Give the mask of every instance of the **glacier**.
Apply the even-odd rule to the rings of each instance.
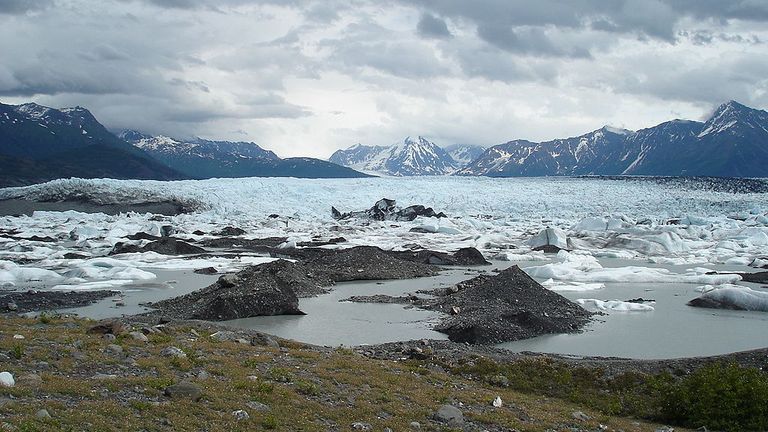
[[[288,237],[291,244],[318,238],[346,237],[347,243],[338,247],[370,244],[397,250],[413,244],[442,252],[475,246],[491,259],[524,262],[543,261],[541,266],[526,266],[532,276],[558,281],[571,289],[604,282],[644,282],[710,284],[737,283],[735,275],[706,275],[706,265],[746,265],[766,262],[765,246],[768,242],[768,195],[761,193],[726,192],[705,182],[688,183],[633,180],[580,178],[527,178],[413,177],[401,178],[331,179],[258,178],[163,182],[159,181],[92,179],[64,179],[27,187],[0,189],[0,199],[22,199],[52,201],[72,199],[104,204],[127,204],[172,201],[195,211],[170,217],[130,212],[114,215],[96,213],[36,211],[30,216],[0,216],[5,231],[16,234],[0,237],[0,284],[26,286],[35,282],[61,286],[108,280],[143,280],[147,275],[129,269],[133,268],[151,272],[152,268],[189,269],[210,266],[228,272],[260,261],[255,257],[216,257],[187,260],[141,254],[123,254],[111,258],[125,263],[126,269],[105,271],[86,262],[105,255],[126,236],[140,232],[158,236],[169,225],[179,238],[197,242],[213,237],[209,234],[230,226],[246,230],[243,238]],[[394,199],[401,205],[425,204],[450,216],[442,219],[420,217],[412,222],[334,220],[329,208],[364,209],[383,197]],[[555,232],[559,245],[571,250],[555,257],[533,251],[541,232]],[[599,261],[608,258],[627,259],[631,263],[620,268],[604,268]],[[657,268],[661,264],[686,265],[690,267],[678,272]],[[82,259],[65,259],[67,251],[85,255]],[[53,242],[36,241],[34,236],[54,238]],[[80,269],[77,279],[65,274]]]

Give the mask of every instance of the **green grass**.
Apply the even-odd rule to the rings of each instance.
[[[353,422],[369,422],[375,430],[409,430],[409,422],[418,420],[424,430],[447,430],[431,421],[432,414],[443,403],[461,402],[465,418],[477,423],[480,430],[500,427],[528,431],[564,430],[573,427],[595,430],[602,424],[613,430],[655,430],[659,425],[649,424],[648,419],[696,427],[703,426],[728,430],[765,429],[762,407],[768,407],[765,375],[758,371],[724,366],[683,377],[629,373],[607,379],[601,370],[572,367],[548,360],[525,360],[502,364],[478,356],[452,367],[433,368],[428,361],[393,362],[368,359],[349,349],[317,350],[299,343],[281,343],[282,349],[214,341],[207,337],[213,330],[187,324],[170,324],[161,334],[151,335],[148,343],[118,337],[127,356],[117,356],[104,352],[109,340],[85,333],[92,321],[53,316],[43,327],[35,320],[0,316],[0,352],[12,353],[21,344],[10,336],[20,332],[27,336],[18,358],[14,354],[3,368],[18,377],[33,372],[34,362],[43,360],[49,363],[38,388],[0,388],[0,397],[14,396],[13,403],[0,406],[0,418],[22,430],[233,430],[348,430]],[[167,399],[162,392],[168,385],[190,380],[202,389],[202,400]],[[167,346],[175,346],[187,353],[188,359],[169,359],[158,355]],[[42,407],[49,409],[54,419],[43,422],[33,416]],[[251,414],[248,420],[236,421],[230,413],[243,408]],[[593,420],[582,422],[572,419],[572,411],[585,411]],[[270,406],[267,413],[247,408],[252,400]],[[504,408],[494,410],[489,403],[498,395],[504,400]],[[116,380],[93,379],[97,373],[116,374]],[[726,412],[712,408],[718,401],[726,403]],[[209,373],[207,379],[196,379],[201,369]],[[85,361],[74,358],[75,352],[85,356]],[[192,327],[202,336],[190,337]]]

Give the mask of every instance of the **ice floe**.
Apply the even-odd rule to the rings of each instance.
[[[709,285],[700,287],[697,289],[702,292],[701,296],[688,303],[694,306],[709,307],[714,308],[743,310],[768,312],[768,292],[749,288],[750,287],[729,284],[718,287]]]
[[[605,301],[597,299],[577,299],[576,302],[586,309],[592,311],[605,311],[628,312],[648,312],[656,310],[653,306],[647,304],[615,300],[611,300]]]
[[[561,250],[556,257],[560,262],[525,268],[525,271],[531,276],[540,278],[590,283],[599,282],[642,283],[652,282],[657,283],[689,283],[710,284],[714,285],[739,281],[742,277],[732,274],[707,274],[711,270],[704,268],[689,269],[685,274],[678,274],[664,268],[629,266],[613,268],[604,268],[594,256],[571,253]]]

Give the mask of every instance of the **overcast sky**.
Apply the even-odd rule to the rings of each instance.
[[[579,135],[607,124],[636,130],[674,118],[702,119],[718,104],[732,99],[757,108],[768,109],[768,0],[484,0],[339,1],[333,0],[0,0],[0,103],[34,102],[55,107],[85,105],[109,128],[131,128],[154,134],[253,141],[283,156],[305,155],[326,158],[336,149],[356,144],[389,145],[409,135],[424,135],[441,145],[460,143],[491,145],[519,138],[537,140]]]

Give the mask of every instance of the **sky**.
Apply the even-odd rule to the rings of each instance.
[[[732,99],[756,108],[768,109],[768,0],[416,0],[404,1],[347,0],[0,0],[0,102],[14,104],[32,101],[52,107],[85,106],[109,129],[129,128],[152,134],[255,142],[281,156],[329,157],[334,150],[355,144],[390,145],[408,136],[423,135],[440,145],[463,144],[496,145],[513,139],[546,140],[580,135],[607,125],[636,130],[676,118],[704,120],[717,105]]]

